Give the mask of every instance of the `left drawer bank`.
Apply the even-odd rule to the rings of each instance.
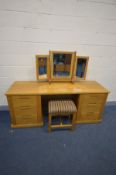
[[[37,95],[7,95],[7,98],[9,109],[10,114],[11,118],[11,126],[12,128],[29,127],[34,127],[43,126],[42,110],[41,107],[41,96]]]

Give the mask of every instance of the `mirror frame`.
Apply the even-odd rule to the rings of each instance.
[[[36,79],[39,81],[48,81],[49,79],[49,70],[50,72],[49,67],[50,67],[49,64],[49,55],[36,55]],[[46,77],[43,76],[39,74],[38,67],[39,69],[39,63],[38,59],[41,58],[46,58],[47,61],[46,70],[47,68]]]
[[[84,80],[86,79],[87,70],[88,66],[89,57],[87,56],[76,56],[76,61],[74,65],[73,79],[73,81]],[[84,77],[81,78],[81,77],[76,76],[76,68],[78,63],[78,59],[80,59],[80,58],[84,60],[86,60],[86,64],[84,73]]]
[[[73,70],[73,66],[76,56],[76,52],[64,51],[49,51],[50,59],[50,66],[51,70],[50,74],[51,76],[50,81],[71,81],[72,80]],[[53,58],[54,54],[71,54],[71,66],[70,64],[71,68],[70,66],[70,72],[69,76],[65,76],[59,77],[61,76],[57,77],[59,76],[54,76],[53,73]]]

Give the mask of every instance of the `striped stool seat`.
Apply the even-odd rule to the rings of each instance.
[[[71,114],[77,111],[76,107],[73,101],[71,100],[57,100],[55,101],[50,101],[49,104],[49,113],[52,114],[61,114],[61,115],[66,113]]]
[[[76,114],[77,110],[76,106],[72,100],[51,100],[53,101],[49,101],[48,107],[49,115],[49,131],[50,133],[51,129],[58,128],[69,128],[74,129]],[[52,125],[52,117],[54,116],[58,117],[69,116],[69,118],[72,114],[72,120],[70,124],[62,124],[62,121],[60,124],[56,125]]]

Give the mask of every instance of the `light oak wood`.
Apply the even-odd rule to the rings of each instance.
[[[75,128],[76,114],[77,110],[75,104],[72,100],[62,100],[62,97],[61,100],[54,100],[50,101],[48,106],[49,108],[48,123],[48,130],[50,133],[52,129],[57,128],[69,128],[73,130]],[[69,121],[70,121],[70,124],[66,124],[62,123],[62,119],[64,116],[68,116]],[[58,118],[60,118],[60,123],[58,124],[52,124],[52,119],[53,117]],[[72,114],[72,118],[71,122],[70,120]]]
[[[100,109],[102,104],[84,104],[83,107],[83,112],[84,114],[87,113],[95,112],[96,114]]]
[[[42,127],[43,125],[43,123],[33,123],[29,124],[26,122],[27,123],[19,124],[14,124],[16,125],[12,124],[11,123],[11,128],[22,128],[35,127]]]
[[[106,98],[106,94],[102,93],[103,94],[85,94],[81,96],[82,100],[83,101],[87,101],[89,105],[90,104],[96,104],[103,103],[104,99]]]
[[[49,114],[48,117],[49,118],[48,123],[48,131],[50,132],[53,130],[51,129],[65,128],[71,128],[69,129],[74,130],[76,122],[76,113],[73,113],[72,116],[72,122],[69,124],[63,124],[61,121],[60,124],[58,124],[52,125],[52,117],[55,117],[51,114]],[[57,117],[61,117],[63,116],[64,118],[65,115],[68,116],[68,114],[62,114],[62,116],[60,114],[59,116],[56,114]]]
[[[36,117],[37,119],[37,109],[34,105],[33,107],[19,107],[15,108],[17,107],[13,108],[15,109],[14,112],[16,116],[25,116],[23,117],[28,116],[32,116],[30,117],[35,118]]]
[[[68,124],[64,125],[54,125],[56,126],[52,125],[51,128],[52,129],[56,129],[60,128],[65,129],[63,128],[68,128],[72,129],[72,125],[71,124]],[[51,131],[51,130],[50,129],[50,131]]]
[[[14,114],[13,105],[12,96],[7,96],[7,100],[10,114],[11,125],[14,126],[16,125],[16,119]]]
[[[42,112],[41,107],[41,96],[24,95],[13,95],[11,96],[7,96],[8,101],[10,110],[11,118],[11,127],[16,128],[21,127],[21,124],[23,127],[32,126],[42,126],[43,124]]]
[[[93,119],[89,120],[87,119],[83,119],[85,120],[76,120],[76,124],[95,124],[103,122],[102,121],[102,119],[96,119],[98,120]]]
[[[17,116],[16,121],[17,126],[19,123],[19,125],[24,124],[22,125],[26,124],[24,125],[31,124],[37,124],[37,118],[33,117],[34,118],[27,116],[29,117],[25,116],[21,116],[23,117],[18,117]]]
[[[27,107],[36,106],[37,100],[36,101],[36,96],[28,95],[30,96],[25,95],[19,96],[21,95],[16,95],[12,97],[14,107]]]
[[[53,82],[50,84],[47,82],[43,82],[39,83],[34,81],[17,81],[14,83],[13,84],[6,93],[6,95],[42,95],[65,94],[84,94],[103,93],[109,93],[109,91],[97,82],[95,81],[86,81],[82,80],[74,83],[68,82]]]
[[[43,120],[42,107],[41,96],[39,95],[37,95],[37,107],[36,105],[37,109],[37,114],[38,118],[37,118],[39,125],[43,125]]]
[[[89,123],[89,122],[101,120],[102,113],[103,111],[107,96],[107,93],[103,93],[105,94],[93,94],[85,95],[87,94],[82,94],[79,96],[78,105],[77,118],[77,122],[76,122],[77,124],[79,120],[79,123],[83,123],[83,120],[85,124],[86,122]],[[90,101],[89,99],[88,101],[87,98],[85,97],[89,97]],[[96,97],[92,99],[93,98],[90,98],[91,97]]]
[[[76,52],[58,51],[50,51],[48,55],[36,55],[36,77],[37,81],[18,81],[13,84],[6,93],[10,113],[11,117],[11,127],[15,128],[26,127],[30,127],[43,126],[43,120],[44,122],[43,115],[44,107],[42,106],[48,107],[49,100],[53,100],[54,98],[58,100],[62,98],[65,99],[72,99],[76,105],[78,111],[73,113],[73,117],[72,124],[68,124],[68,125],[64,127],[71,127],[73,130],[76,123],[97,123],[102,121],[102,115],[105,104],[109,91],[101,85],[95,81],[84,81],[86,77],[87,70],[89,57],[85,56],[76,56]],[[76,67],[79,59],[86,60],[86,64],[84,68],[84,74],[81,78],[76,76]],[[63,62],[61,59],[59,64],[57,64],[57,59],[55,64],[56,76],[53,75],[54,70],[53,61],[54,54],[67,54],[66,58]],[[54,126],[50,128],[52,116],[49,113],[49,132],[53,128],[63,127],[62,123],[58,126]],[[47,72],[43,74],[44,69],[39,72],[39,66],[44,67],[46,66]],[[65,76],[59,76],[58,72],[64,72]],[[45,58],[45,61],[39,60],[41,58]],[[66,76],[69,71],[69,76]],[[70,60],[70,54],[71,56],[71,63]]]
[[[44,94],[44,98],[48,101],[51,96],[55,94],[56,100],[59,94],[61,96],[65,94],[67,97],[74,96],[75,101],[77,108],[76,118],[76,122],[74,123],[97,123],[102,121],[102,114],[107,97],[109,91],[101,85],[95,81],[86,81],[82,80],[74,83],[68,82],[56,82],[58,83],[52,82],[50,85],[49,82],[41,82],[41,83],[33,81],[26,81],[28,82],[22,81],[13,83],[13,84],[6,93],[7,98],[11,117],[11,127],[15,128],[22,127],[29,127],[42,126],[43,124],[43,120],[42,107],[43,109],[41,98]]]

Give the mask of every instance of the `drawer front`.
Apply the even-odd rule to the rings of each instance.
[[[14,111],[15,119],[16,124],[34,124],[38,122],[37,119],[38,121],[37,106],[37,98],[36,96],[17,95],[18,96],[13,96],[12,99],[13,103],[13,107]]]
[[[95,112],[97,113],[93,112],[85,112],[87,113],[82,113],[78,116],[78,120],[84,120],[82,121],[86,120],[84,121],[91,120],[99,120],[101,116],[100,117],[100,113]]]
[[[22,107],[18,107],[14,108],[14,112],[15,116],[21,115],[22,116],[26,116],[24,115],[29,116],[37,116],[37,111],[36,107],[33,106],[33,107],[28,106],[30,107],[26,106],[20,106]]]
[[[80,97],[80,99],[84,105],[85,103],[88,104],[95,104],[104,103],[104,101],[106,98],[107,94],[82,94]]]
[[[28,116],[24,115],[26,116],[17,116],[16,119],[16,124],[33,124],[37,123],[37,117],[33,116],[35,117],[31,116],[27,115]]]
[[[107,94],[84,94],[80,95],[77,108],[77,122],[79,121],[83,122],[87,123],[85,122],[90,122],[94,121],[101,120],[101,115],[103,111],[104,105],[106,100]]]
[[[81,113],[90,113],[88,112],[92,113],[90,112],[96,112],[94,113],[98,112],[96,113],[100,112],[101,108],[102,108],[102,104],[89,104],[85,105],[82,105],[81,108]]]
[[[23,107],[23,106],[27,107],[32,106],[36,106],[37,104],[37,97],[35,96],[30,96],[26,95],[28,96],[25,95],[21,96],[23,95],[19,95],[17,96],[13,96],[12,99],[14,108],[17,107]]]
[[[41,96],[37,95],[13,95],[9,97],[9,103],[12,110],[11,113],[12,111],[11,126],[13,127],[17,127],[17,124],[19,128],[21,124],[21,127],[25,127],[27,124],[27,126],[29,125],[34,126],[39,124],[42,125],[43,121],[41,105]]]

